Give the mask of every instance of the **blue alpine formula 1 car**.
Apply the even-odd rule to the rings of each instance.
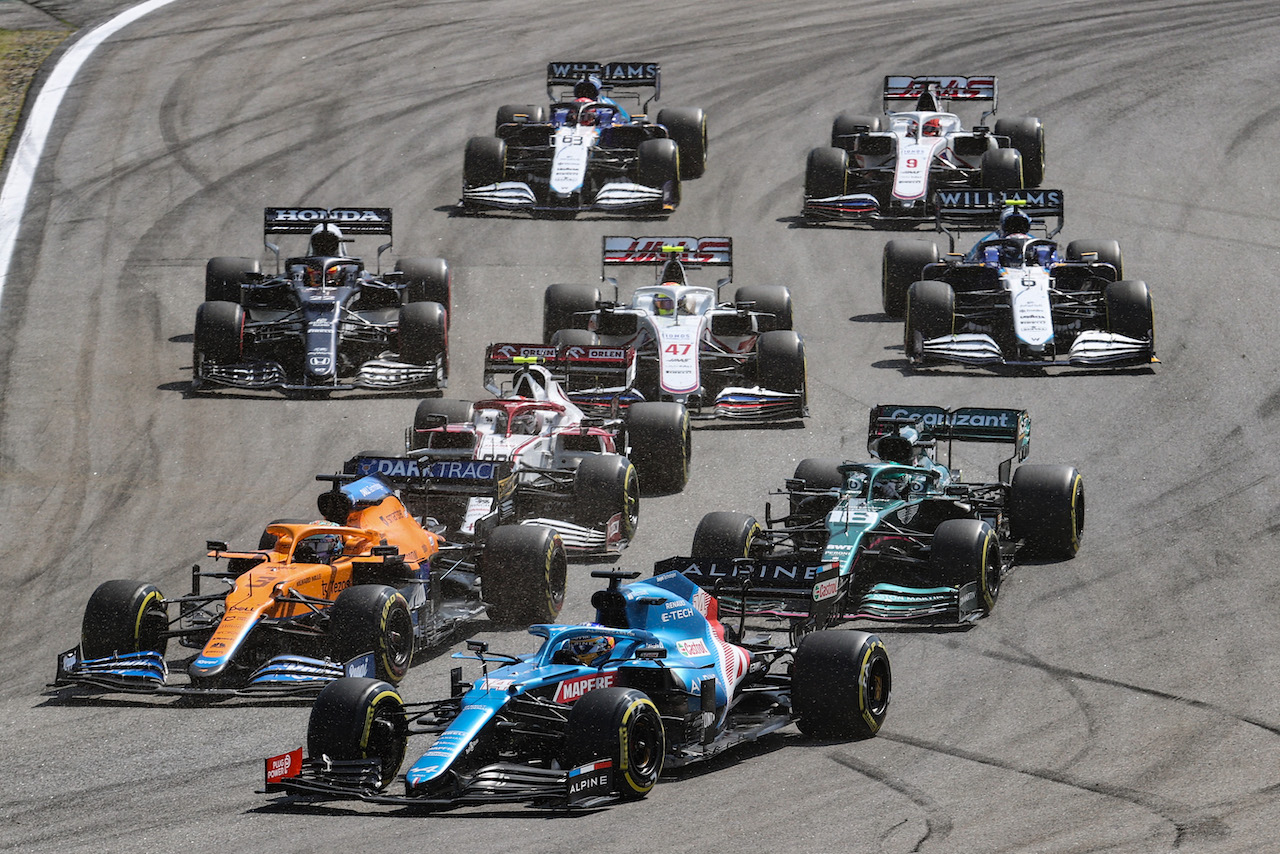
[[[1074,465],[1018,465],[1029,453],[1030,417],[1023,410],[978,408],[945,409],[934,406],[881,405],[871,409],[867,444],[873,459],[862,463],[833,459],[802,459],[783,491],[789,510],[777,519],[767,504],[764,527],[749,514],[718,511],[704,515],[693,536],[692,555],[660,562],[659,570],[679,570],[719,595],[726,610],[824,625],[845,619],[916,620],[968,623],[988,613],[995,605],[1001,581],[1019,555],[1037,552],[1047,557],[1070,558],[1077,553],[1084,528],[1084,481]],[[953,442],[1012,442],[1015,454],[1001,463],[994,482],[966,482],[950,465]],[[934,460],[937,443],[946,442],[947,464]]]
[[[301,748],[266,760],[266,791],[299,794],[306,800],[354,799],[440,810],[476,803],[517,802],[558,809],[591,808],[647,795],[665,769],[701,760],[796,722],[803,733],[830,738],[861,738],[876,734],[886,717],[891,691],[891,665],[881,639],[860,631],[811,632],[789,647],[746,642],[719,621],[717,600],[680,573],[667,572],[642,582],[619,584],[638,574],[598,570],[592,575],[609,579],[608,588],[593,595],[597,622],[583,625],[534,625],[529,632],[544,639],[535,653],[517,656],[494,655],[480,642],[469,642],[472,653],[454,656],[481,660],[483,673],[467,685],[456,667],[448,699],[407,705],[389,683],[369,678],[344,678],[324,688],[310,714],[305,758]],[[404,794],[387,793],[401,766],[409,736],[434,736],[425,753],[403,774]]]

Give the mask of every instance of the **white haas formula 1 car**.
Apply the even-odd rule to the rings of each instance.
[[[633,351],[621,348],[557,348],[534,344],[492,344],[486,351],[485,384],[494,397],[478,401],[427,399],[420,402],[406,437],[407,456],[363,454],[348,463],[351,474],[379,474],[400,486],[414,508],[434,519],[454,540],[483,540],[494,525],[516,523],[546,526],[560,534],[568,551],[579,554],[616,554],[630,542],[638,524],[640,490],[650,495],[681,490],[687,479],[692,440],[687,409],[677,402],[651,402],[632,405],[623,417],[587,417],[570,397],[570,388],[584,389],[595,395],[620,395],[629,390],[635,369]]]
[[[757,420],[790,420],[807,416],[805,355],[801,337],[792,329],[792,301],[789,289],[778,284],[737,287],[732,303],[721,301],[721,289],[732,281],[732,240],[728,237],[638,237],[604,236],[602,280],[613,287],[613,300],[602,301],[599,286],[553,283],[544,294],[544,341],[565,346],[633,347],[638,355],[637,387],[621,399],[624,406],[640,401],[672,401],[686,404],[694,417]],[[629,301],[620,302],[617,274],[635,269],[655,271],[651,284],[636,287]],[[614,399],[575,392],[574,400],[588,412],[606,411]],[[711,286],[692,284],[689,274],[704,268],[725,273]]]
[[[998,118],[993,129],[984,124],[997,108],[997,78],[986,76],[886,76],[883,91],[884,115],[871,116],[842,113],[833,122],[830,147],[812,149],[807,160],[803,214],[811,221],[847,220],[915,224],[933,218],[932,200],[936,190],[962,188],[1014,189],[1040,186],[1044,169],[1044,129],[1038,117]],[[945,110],[952,102],[990,104],[973,128],[965,129],[959,116]],[[891,112],[891,104],[913,100],[913,110]]]

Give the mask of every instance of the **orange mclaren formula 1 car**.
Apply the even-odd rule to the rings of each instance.
[[[153,584],[129,580],[104,581],[92,594],[85,611],[80,645],[59,656],[54,689],[70,686],[105,692],[200,694],[215,696],[313,693],[339,675],[363,674],[397,683],[407,672],[415,651],[442,641],[462,622],[486,613],[498,623],[524,624],[554,622],[563,602],[566,574],[565,548],[559,536],[549,528],[526,525],[497,526],[481,543],[452,545],[411,517],[397,492],[378,476],[321,475],[334,485],[317,500],[323,519],[313,522],[282,520],[267,525],[257,550],[233,552],[223,542],[209,541],[209,557],[227,561],[227,571],[205,572],[194,566],[191,594],[167,600]],[[169,639],[199,653],[179,664],[165,659]],[[231,589],[201,592],[202,579],[214,579]]]

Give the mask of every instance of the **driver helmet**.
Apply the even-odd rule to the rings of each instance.
[[[340,536],[333,534],[319,534],[309,536],[298,542],[294,549],[293,558],[294,563],[319,564],[329,564],[336,558],[343,554],[343,544]]]
[[[578,663],[584,666],[589,666],[603,662],[614,648],[616,642],[614,637],[607,635],[576,637],[566,642],[565,648],[569,656]]]
[[[580,99],[583,103],[578,112],[578,122],[579,126],[588,127],[596,125],[599,117],[597,111],[589,106],[592,102],[587,99]]]
[[[539,431],[539,421],[537,412],[523,412],[512,418],[510,424],[510,432],[514,434],[531,435],[536,435]]]
[[[883,436],[876,440],[873,452],[877,457],[886,462],[896,463],[906,465],[914,465],[918,458],[916,445],[918,438],[918,433],[913,428],[904,427],[895,433]]]
[[[342,231],[335,225],[331,223],[326,223],[315,226],[310,235],[310,251],[312,255],[331,257],[340,255],[340,244],[343,239]]]
[[[665,293],[657,293],[653,299],[653,305],[654,313],[659,316],[674,316],[676,312],[676,303],[674,298],[671,294]]]
[[[582,99],[594,101],[598,99],[602,85],[600,78],[595,75],[590,75],[575,84],[573,92],[575,99]]]
[[[345,284],[350,284],[354,276],[354,265],[346,264],[334,264],[327,267],[325,271],[324,282],[325,287],[335,288]]]
[[[1008,207],[1001,213],[1000,230],[1002,237],[1014,234],[1029,234],[1031,229],[1031,218],[1020,209],[1013,207]]]
[[[925,121],[923,127],[923,136],[936,137],[942,136],[942,120],[936,116]]]

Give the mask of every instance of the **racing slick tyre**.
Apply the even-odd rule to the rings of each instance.
[[[394,686],[382,680],[364,677],[345,677],[334,680],[324,687],[315,699],[309,718],[307,734],[307,754],[312,758],[318,759],[323,756],[335,761],[377,758],[381,761],[379,788],[384,790],[392,781],[398,772],[407,748],[408,730],[403,701]]]
[[[244,309],[236,303],[228,301],[203,302],[197,309],[193,342],[193,350],[196,370],[205,361],[218,364],[234,364],[242,360],[245,317]]]
[[[205,287],[205,301],[210,302],[223,301],[241,303],[242,286],[250,276],[261,272],[258,260],[245,257],[219,256],[210,259],[206,264]]]
[[[682,403],[649,401],[632,403],[626,412],[625,427],[629,458],[636,466],[645,495],[680,492],[687,483],[691,456],[691,428],[688,409]]]
[[[983,153],[980,165],[980,181],[982,187],[992,189],[1018,189],[1024,186],[1022,158],[1016,149],[993,149]]]
[[[806,363],[803,342],[798,334],[791,329],[763,332],[757,339],[756,352],[758,383],[764,389],[779,392],[800,394],[802,408],[806,402]]]
[[[931,543],[929,558],[932,576],[951,586],[959,587],[970,582],[976,582],[977,607],[988,615],[996,605],[1002,576],[1002,567],[998,536],[990,525],[979,519],[949,519],[936,526]]]
[[[504,124],[535,124],[547,122],[546,107],[539,105],[503,105],[496,111],[495,134],[496,136]]]
[[[831,135],[831,146],[846,151],[853,150],[858,135],[870,132],[880,132],[882,128],[881,117],[848,113],[840,113],[833,121]]]
[[[636,468],[627,457],[615,454],[601,454],[584,457],[575,472],[573,490],[576,513],[579,523],[591,528],[608,530],[616,515],[619,519],[619,534],[624,542],[634,538],[638,524],[640,487]]]
[[[543,320],[543,343],[551,343],[553,334],[562,329],[584,329],[589,319],[587,315],[595,310],[601,297],[599,288],[591,285],[565,284],[551,284],[544,293]]]
[[[793,329],[793,303],[789,288],[781,285],[754,285],[740,287],[735,291],[734,303],[755,303],[750,310],[771,316],[772,320],[768,317],[759,318],[759,331],[788,330]]]
[[[401,273],[405,291],[405,302],[437,302],[445,308],[447,323],[451,312],[451,300],[452,278],[451,271],[446,260],[442,258],[423,258],[410,257],[399,259],[395,269]]]
[[[1068,261],[1082,262],[1086,260],[1084,256],[1089,253],[1096,253],[1096,262],[1111,264],[1116,270],[1115,280],[1123,279],[1124,273],[1121,249],[1117,240],[1073,240],[1067,245],[1066,256]]]
[[[267,528],[273,525],[280,524],[307,524],[313,521],[309,519],[293,518],[273,519],[264,529],[261,535],[257,546],[258,550],[270,550],[274,548],[278,540],[277,536],[268,532]]]
[[[931,241],[904,239],[887,241],[883,250],[882,271],[882,306],[886,316],[900,318],[905,314],[908,289],[912,283],[923,278],[925,265],[936,263],[941,259],[937,244]]]
[[[413,302],[401,307],[399,315],[399,356],[402,361],[417,365],[437,365],[439,372],[437,380],[447,377],[448,369],[447,340],[447,315],[444,306],[435,302]]]
[[[1026,187],[1039,187],[1043,181],[1045,162],[1045,139],[1043,125],[1040,119],[1034,117],[998,118],[994,130],[995,135],[1008,137],[1012,148],[1020,153],[1022,161],[1023,177]]]
[[[883,724],[889,707],[892,684],[890,661],[883,643],[877,636],[865,632],[843,630],[813,632],[803,636],[795,652],[792,669],[792,712],[798,718],[797,727],[806,735],[822,738],[864,738],[874,736]]]
[[[798,463],[792,477],[795,481],[802,481],[804,491],[815,491],[832,490],[831,494],[816,495],[790,495],[790,514],[792,518],[789,527],[807,524],[823,519],[835,506],[840,497],[833,491],[843,489],[846,479],[838,467],[845,462],[842,458],[805,458]]]
[[[1073,465],[1021,465],[1014,471],[1010,491],[1009,508],[1012,537],[1022,541],[1027,550],[1037,555],[1070,559],[1077,555],[1085,524],[1085,498],[1082,476]]]
[[[505,175],[507,154],[505,141],[496,137],[472,137],[467,142],[464,153],[463,181],[466,188],[473,188],[491,185],[502,181]]]
[[[329,610],[329,651],[334,661],[341,663],[369,652],[374,652],[376,676],[397,685],[408,672],[414,652],[414,628],[412,615],[406,598],[395,588],[380,584],[363,584],[342,589]]]
[[[953,333],[955,318],[955,293],[950,284],[936,280],[924,280],[913,283],[908,289],[904,330],[904,349],[908,359],[913,364],[921,364],[924,360],[923,343],[928,340]]]
[[[823,199],[844,195],[847,191],[847,182],[849,163],[849,157],[847,152],[839,148],[813,148],[808,155],[806,165],[804,194],[806,199]]]
[[[600,341],[599,336],[594,332],[583,329],[560,329],[552,335],[549,344],[558,347],[587,347],[599,345]]]
[[[479,560],[482,595],[490,620],[503,625],[522,626],[555,621],[564,603],[567,573],[567,558],[561,538],[550,528],[532,525],[504,525],[495,529],[485,545]]]
[[[644,186],[665,190],[666,203],[678,206],[681,196],[681,178],[680,153],[675,141],[671,139],[652,139],[641,142],[637,148],[636,169],[636,183]]]
[[[690,555],[696,559],[729,560],[753,555],[755,542],[762,529],[755,517],[743,513],[731,511],[713,511],[703,516],[695,530]]]
[[[573,769],[596,760],[611,759],[614,767],[613,784],[618,795],[627,801],[643,798],[657,782],[662,772],[666,751],[665,732],[659,710],[644,692],[633,688],[608,687],[589,691],[573,704],[568,715],[564,750],[560,764],[563,769]]]
[[[83,616],[81,636],[81,654],[84,659],[104,658],[112,655],[152,651],[164,654],[167,643],[168,618],[162,594],[154,585],[132,580],[112,580],[101,583],[90,596]]]
[[[1141,280],[1122,280],[1108,284],[1104,291],[1104,299],[1107,315],[1107,329],[1112,333],[1140,340],[1150,340],[1154,351],[1154,320],[1152,299],[1147,284]]]
[[[703,110],[696,108],[669,108],[658,111],[657,124],[666,127],[670,139],[674,141],[679,151],[679,167],[681,179],[695,179],[701,177],[705,171],[708,144],[707,121]]]
[[[416,406],[413,426],[409,433],[408,440],[409,450],[417,450],[428,447],[425,431],[451,424],[463,424],[471,422],[474,417],[474,407],[471,401],[456,399],[426,398]]]

